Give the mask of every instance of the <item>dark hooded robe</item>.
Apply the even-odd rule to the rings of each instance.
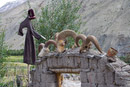
[[[31,23],[31,20],[28,16],[20,25],[19,29],[18,34],[19,35],[23,36],[23,28],[27,28],[27,32],[25,41],[24,52],[24,61],[23,62],[25,63],[34,65],[35,63],[36,56],[34,43],[33,36],[37,39],[39,40],[41,37],[42,36],[38,34],[34,29],[34,28]]]

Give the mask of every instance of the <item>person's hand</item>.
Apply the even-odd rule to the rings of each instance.
[[[42,38],[46,40],[46,38],[45,37],[41,35],[41,39]]]

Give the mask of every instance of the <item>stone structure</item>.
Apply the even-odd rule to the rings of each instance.
[[[103,55],[100,55],[99,52],[92,50],[91,50],[88,52],[80,54],[78,53],[79,48],[77,48],[73,50],[67,50],[66,52],[62,53],[55,53],[55,52],[47,54],[47,55],[40,59],[36,61],[36,68],[30,72],[31,74],[31,78],[32,82],[30,83],[30,87],[58,87],[58,83],[57,74],[62,73],[78,73],[80,74],[81,82],[81,87],[130,87],[130,66],[125,63],[118,58],[115,59],[118,61],[111,63],[110,64],[107,60],[107,57]]]

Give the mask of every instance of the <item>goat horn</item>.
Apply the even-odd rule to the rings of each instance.
[[[102,53],[102,48],[101,50],[100,46],[96,37],[92,35],[89,35],[86,39],[86,44],[89,44],[91,42],[95,45],[98,50]]]
[[[77,36],[75,42],[78,47],[80,46],[78,42],[79,42],[80,38],[82,41],[82,45],[86,43],[86,38],[88,37],[84,36],[86,35],[80,34],[78,35]]]
[[[55,37],[56,42],[57,40],[57,38],[59,34],[59,32],[57,32],[54,37]]]
[[[55,47],[57,47],[57,45],[55,41],[53,40],[49,40],[45,43],[45,47],[47,47],[51,44],[54,44]]]
[[[38,47],[38,54],[44,46],[44,43],[40,43],[40,45]]]
[[[62,40],[67,39],[65,38],[70,36],[74,38],[75,41],[77,34],[76,35],[75,31],[67,29],[62,31],[58,34],[57,39],[57,40],[61,40],[62,38]]]

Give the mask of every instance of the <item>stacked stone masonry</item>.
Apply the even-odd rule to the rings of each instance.
[[[36,68],[34,69],[30,72],[31,76],[31,82],[29,86],[32,87],[58,87],[57,83],[58,83],[56,75],[56,73],[64,73],[62,72],[71,73],[78,73],[80,74],[81,82],[81,87],[130,87],[130,66],[125,63],[118,58],[116,58],[116,62],[110,63],[107,61],[107,57],[105,55],[101,55],[99,52],[92,50],[89,51],[81,54],[78,52],[79,48],[78,48],[71,50],[67,50],[66,52],[62,53],[57,53],[55,52],[47,54],[47,55],[40,59],[36,61]]]

